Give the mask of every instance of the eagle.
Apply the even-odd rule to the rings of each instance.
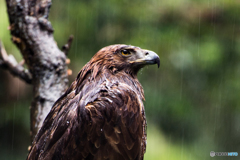
[[[42,126],[35,137],[28,155],[27,160],[119,160],[143,160],[146,149],[146,128],[147,124],[143,102],[145,100],[143,88],[137,78],[137,74],[140,69],[146,65],[155,64],[160,65],[160,58],[155,52],[130,45],[120,44],[116,44],[105,47],[98,51],[91,59],[81,70],[74,81],[66,91],[54,104],[49,113],[44,121]]]

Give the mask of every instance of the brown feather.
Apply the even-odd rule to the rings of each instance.
[[[101,49],[83,68],[79,73],[76,79],[67,90],[55,103],[45,120],[42,127],[36,136],[33,143],[27,159],[75,159],[100,160],[107,159],[111,160],[126,159],[138,160],[142,159],[145,152],[146,144],[146,119],[143,104],[144,96],[143,89],[136,76],[136,71],[132,69],[130,64],[119,53],[122,48],[130,47],[133,51],[141,48],[125,45],[113,45]]]

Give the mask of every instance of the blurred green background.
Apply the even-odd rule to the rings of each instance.
[[[240,47],[240,0],[234,0],[139,0],[111,0],[107,1],[87,0],[71,0],[67,1],[53,0],[49,18],[54,28],[54,36],[60,48],[72,33],[75,37],[69,55],[71,61],[69,68],[73,70],[73,75],[69,77],[71,83],[84,64],[100,49],[105,46],[117,43],[129,44],[152,50],[159,54],[161,61],[160,70],[155,66],[149,66],[140,71],[138,77],[144,89],[146,99],[145,106],[148,124],[148,136],[147,151],[145,155],[145,160],[193,160],[226,159],[226,157],[210,157],[210,151],[221,152],[240,152]],[[2,69],[0,72],[0,160],[9,160],[26,159],[27,148],[30,144],[29,132],[30,128],[29,108],[32,97],[32,88]],[[0,38],[3,42],[8,53],[14,55],[19,62],[22,58],[20,53],[10,40],[10,34],[7,28],[9,26],[5,1],[0,0]],[[227,159],[237,159],[237,157],[228,157]]]

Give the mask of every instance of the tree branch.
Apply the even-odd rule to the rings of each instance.
[[[6,0],[7,8],[9,19],[10,25],[9,29],[11,32],[12,40],[20,50],[28,69],[32,76],[33,94],[33,99],[30,110],[31,114],[31,131],[32,141],[42,124],[46,116],[50,110],[54,102],[63,94],[66,89],[68,85],[68,80],[66,58],[66,54],[60,50],[57,46],[53,37],[53,29],[51,24],[48,20],[48,16],[49,10],[51,6],[51,0]]]
[[[74,38],[72,34],[69,38],[67,43],[63,46],[62,45],[62,50],[67,56],[70,49],[73,39]]]
[[[30,84],[32,83],[32,76],[28,70],[23,67],[24,61],[24,60],[18,64],[16,60],[13,55],[8,55],[1,41],[0,42],[0,67],[2,68],[10,71],[10,73],[17,77],[18,77],[27,83]]]

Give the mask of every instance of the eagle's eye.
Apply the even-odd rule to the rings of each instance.
[[[132,53],[128,50],[122,50],[121,53],[122,55],[126,56],[131,54]]]

